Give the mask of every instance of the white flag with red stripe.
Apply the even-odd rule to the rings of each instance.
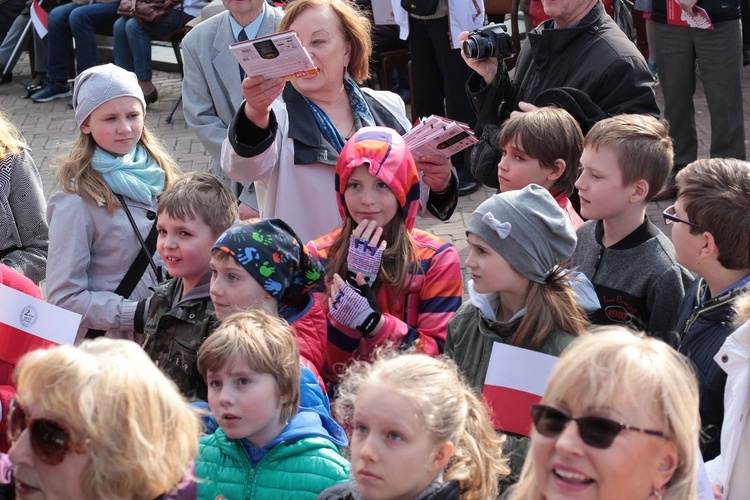
[[[0,350],[0,359],[12,364],[16,364],[17,360],[25,353],[36,349],[58,344],[73,344],[81,319],[80,315],[50,304],[7,286],[0,285]]]
[[[43,39],[46,35],[48,30],[48,13],[39,5],[38,0],[33,0],[30,10],[30,14],[33,25],[38,34]]]
[[[495,429],[530,436],[532,423],[529,407],[542,399],[549,375],[557,361],[557,357],[501,343],[494,343],[483,390],[483,398],[492,409]]]

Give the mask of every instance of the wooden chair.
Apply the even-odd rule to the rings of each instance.
[[[506,64],[510,70],[515,66],[517,55],[521,47],[521,37],[518,25],[519,21],[519,0],[484,0],[486,14],[491,22],[502,23],[505,21],[506,15],[510,14],[511,18],[511,39],[516,51],[515,55],[505,59]]]

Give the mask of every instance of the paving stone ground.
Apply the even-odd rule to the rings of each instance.
[[[15,68],[13,82],[0,86],[0,106],[11,118],[24,135],[32,150],[32,155],[40,169],[43,178],[45,193],[49,195],[54,185],[53,169],[56,163],[55,158],[67,153],[70,142],[76,138],[76,125],[72,109],[67,108],[67,100],[57,100],[47,103],[36,103],[24,98],[26,93],[20,83],[32,79],[28,58],[25,53]],[[159,101],[149,107],[146,117],[147,124],[164,142],[184,171],[201,171],[207,169],[208,157],[201,143],[187,128],[181,108],[177,111],[171,124],[166,123],[166,119],[181,92],[181,79],[178,72],[155,71],[153,80],[159,91]],[[419,219],[417,226],[430,231],[455,244],[463,260],[468,252],[465,231],[466,225],[473,210],[494,191],[488,188],[482,188],[475,194],[460,198],[457,210],[449,221],[443,222],[432,219]],[[695,95],[696,119],[699,141],[699,158],[708,157],[710,138],[710,125],[705,96],[698,79],[698,88]],[[744,70],[744,97],[740,104],[745,110],[746,130],[750,138],[750,111],[747,105],[750,100],[750,66]],[[650,203],[648,210],[649,217],[670,237],[670,229],[664,227],[661,213],[670,202]],[[657,94],[661,104],[661,92],[657,85]]]

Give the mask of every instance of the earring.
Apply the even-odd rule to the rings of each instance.
[[[652,491],[652,496],[657,500],[663,500],[663,496],[660,490],[661,489],[653,488]]]

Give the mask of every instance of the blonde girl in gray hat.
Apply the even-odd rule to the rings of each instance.
[[[73,102],[79,134],[68,156],[61,159],[57,173],[58,189],[49,199],[47,214],[50,229],[49,254],[46,278],[47,298],[49,302],[83,315],[76,340],[104,335],[117,338],[134,339],[134,328],[143,322],[145,300],[150,294],[149,287],[158,283],[155,259],[157,197],[173,179],[176,164],[160,143],[150,134],[144,122],[145,104],[143,93],[134,74],[111,64],[89,68],[76,78]]]
[[[470,384],[478,392],[482,391],[493,345],[498,342],[558,356],[576,336],[583,335],[588,324],[587,315],[582,303],[589,309],[599,308],[592,285],[582,275],[563,269],[576,247],[576,234],[567,216],[547,190],[534,183],[522,189],[495,195],[481,204],[473,213],[467,227],[467,235],[470,251],[465,263],[472,276],[468,283],[470,301],[464,303],[449,323],[445,352],[452,357]],[[520,472],[529,438],[508,434],[505,449],[509,458],[513,478]]]

